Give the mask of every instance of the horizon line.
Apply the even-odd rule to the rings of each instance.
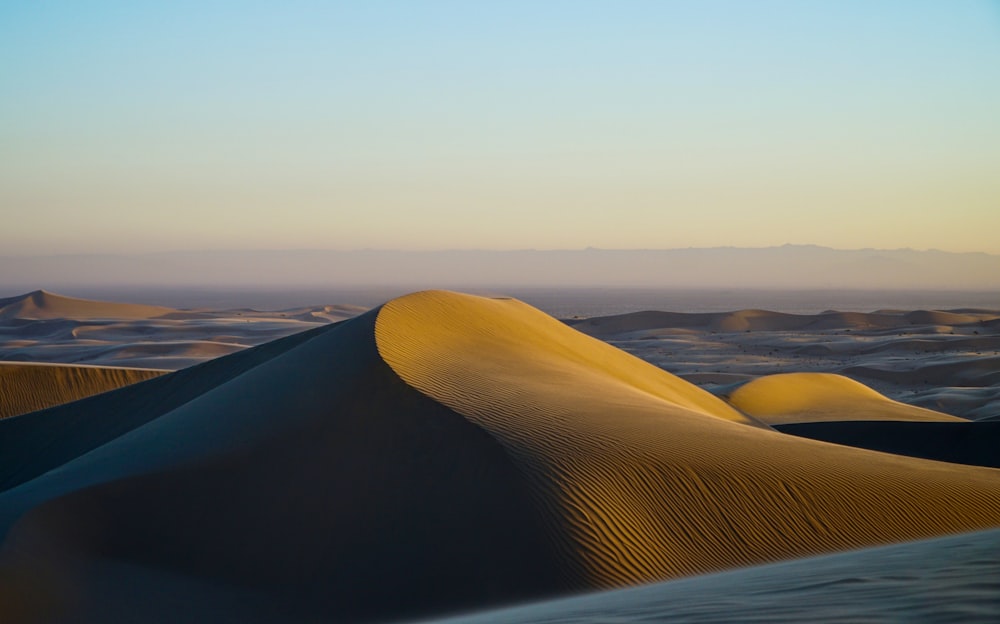
[[[192,253],[374,253],[402,253],[423,254],[446,253],[537,253],[580,252],[658,252],[710,250],[771,250],[789,248],[806,248],[842,252],[904,252],[999,256],[1000,253],[984,251],[953,251],[937,248],[917,248],[909,247],[887,248],[870,247],[854,248],[841,248],[809,243],[786,243],[778,245],[755,246],[720,245],[712,246],[618,248],[593,246],[564,248],[448,248],[426,249],[383,248],[375,247],[341,248],[306,247],[298,248],[219,248],[173,249],[154,251],[92,252],[44,253],[28,254],[0,254],[4,258],[39,258],[84,256],[101,257],[153,256]]]

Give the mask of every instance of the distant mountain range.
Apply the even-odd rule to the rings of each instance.
[[[0,287],[26,289],[110,285],[178,286],[333,286],[488,287],[501,286],[683,288],[935,289],[988,290],[1000,287],[1000,255],[909,250],[842,250],[810,245],[787,245],[779,247],[757,248],[720,247],[655,250],[518,250],[388,251],[382,250],[192,251],[126,255],[0,256]]]

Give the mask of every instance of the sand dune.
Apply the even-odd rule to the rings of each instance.
[[[788,373],[762,377],[741,386],[727,396],[729,403],[744,413],[770,425],[810,422],[861,420],[906,421],[944,421],[967,422],[960,418],[891,400],[861,383],[839,375],[823,373]]]
[[[1000,384],[1000,356],[981,356],[977,355],[973,361],[950,361],[925,363],[921,362],[914,365],[892,368],[886,368],[874,366],[858,366],[849,368],[844,371],[860,377],[906,384],[944,385],[958,381],[955,385],[984,387]]]
[[[795,372],[834,373],[850,377],[895,400],[967,418],[992,418],[1000,416],[1000,336],[996,322],[1000,312],[974,309],[942,311],[825,312],[813,315],[786,315],[754,311],[702,314],[651,312],[566,321],[575,328],[599,338],[716,393],[728,394],[736,384],[767,375]],[[739,320],[758,319],[749,332]]]
[[[804,622],[1000,622],[1000,603],[997,599],[1000,575],[1000,531],[992,530],[771,564],[632,588],[614,590],[437,620],[435,624],[588,624],[665,622],[670,624],[739,623],[752,624],[800,624]]]
[[[343,320],[364,312],[361,307],[345,305],[323,305],[268,312],[249,309],[227,310],[176,310],[168,308],[76,299],[36,290],[21,296],[0,300],[0,361],[84,364],[137,368],[181,369],[217,357],[324,324]]]
[[[732,312],[712,313],[686,313],[651,311],[585,319],[571,319],[566,322],[585,333],[596,336],[619,335],[661,328],[695,328],[727,332],[750,331],[789,331],[847,329],[857,330],[900,329],[911,330],[914,325],[930,325],[946,327],[965,325],[986,327],[1000,319],[1000,313],[989,311],[968,311],[961,313],[946,311],[883,311],[868,313],[830,311],[815,315],[782,313],[764,310],[741,310]]]
[[[158,317],[175,311],[165,307],[119,303],[99,302],[62,296],[42,290],[38,290],[24,295],[0,300],[0,319],[11,318],[34,319],[51,319],[56,318],[77,320],[107,318],[124,319],[142,319]]]
[[[774,560],[1000,525],[1000,471],[884,454],[785,435],[753,421],[702,389],[564,325],[518,301],[490,299],[437,291],[412,294],[342,323],[322,327],[79,402],[0,421],[0,579],[17,579],[19,590],[0,594],[0,609],[60,621],[161,620],[164,600],[182,602],[185,620],[363,621],[405,617],[656,580]]]
[[[992,523],[996,514],[997,474],[969,470],[968,477],[981,480],[964,502],[944,500],[958,492],[967,468],[931,466],[916,461],[802,442],[714,415],[694,402],[696,387],[685,388],[687,403],[636,390],[636,385],[590,376],[593,361],[605,361],[605,345],[568,332],[560,336],[545,316],[516,301],[486,301],[449,294],[424,293],[393,301],[381,311],[376,333],[381,355],[405,381],[485,428],[520,462],[563,529],[561,547],[578,559],[579,572],[596,585],[649,580],[808,553],[931,534],[954,522]],[[559,380],[588,379],[579,386]]]
[[[0,362],[0,418],[31,412],[94,395],[161,375],[164,371],[145,369],[136,369],[109,367],[58,365],[48,364],[19,364]]]
[[[569,322],[579,330],[594,336],[629,333],[660,328],[694,328],[727,332],[750,331],[792,331],[808,329],[895,327],[909,322],[893,316],[878,314],[830,312],[818,315],[801,315],[759,310],[741,310],[736,312],[713,313],[639,312],[609,317],[601,317]]]

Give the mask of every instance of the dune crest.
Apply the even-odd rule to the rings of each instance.
[[[933,422],[968,422],[961,418],[891,400],[861,383],[843,376],[829,373],[785,373],[765,376],[751,381],[737,388],[728,397],[730,404],[746,414],[770,425],[828,421],[910,421]]]

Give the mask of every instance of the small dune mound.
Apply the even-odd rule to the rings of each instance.
[[[165,371],[146,369],[45,364],[12,363],[0,362],[0,418],[31,412],[105,392],[162,375]]]
[[[42,290],[38,290],[19,296],[0,300],[0,319],[11,319],[15,318],[36,320],[51,319],[69,319],[78,320],[108,318],[112,319],[142,319],[159,317],[176,311],[167,307],[95,301],[62,296]]]
[[[957,417],[891,400],[861,383],[840,375],[825,373],[789,373],[765,376],[746,383],[732,392],[728,398],[731,405],[758,420],[773,425],[810,422],[874,420],[889,421],[967,421]]]

